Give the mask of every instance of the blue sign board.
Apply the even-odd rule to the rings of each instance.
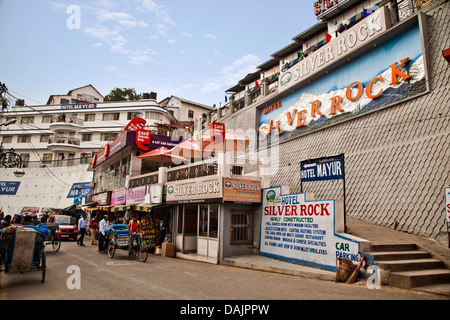
[[[82,183],[74,183],[72,186],[71,190],[70,190],[68,195],[67,198],[75,198],[79,196],[85,196],[85,195],[90,193],[91,191],[90,182],[86,182]]]
[[[301,182],[317,181],[326,180],[336,180],[343,179],[344,173],[343,154],[338,156],[332,157],[307,160],[301,162]]]
[[[20,182],[2,181],[0,181],[0,195],[16,195],[18,189],[20,184]]]

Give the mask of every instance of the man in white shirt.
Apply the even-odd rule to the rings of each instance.
[[[80,246],[85,246],[83,243],[84,238],[86,230],[86,214],[82,214],[84,215],[79,219],[78,223],[78,227],[80,236],[77,240],[77,244]]]
[[[108,242],[107,231],[109,227],[109,223],[108,219],[109,219],[108,215],[105,215],[103,219],[100,221],[99,228],[99,252],[102,253],[106,253],[107,246]]]

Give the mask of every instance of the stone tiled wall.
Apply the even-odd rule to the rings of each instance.
[[[442,56],[442,50],[450,46],[450,5],[448,1],[438,1],[423,10],[426,15],[427,30],[429,43],[425,43],[427,52],[430,92],[410,100],[354,119],[331,127],[284,142],[279,145],[279,158],[271,164],[277,167],[271,179],[271,186],[287,185],[292,193],[300,192],[300,164],[301,160],[345,153],[346,191],[346,209],[348,215],[385,226],[427,237],[436,238],[445,230],[444,199],[443,187],[450,184],[450,88],[449,84],[450,67]],[[309,182],[303,184],[303,192],[313,192],[317,199],[343,198],[343,185],[341,180],[329,182]],[[255,128],[256,110],[250,106],[219,120],[225,123],[227,128],[242,129]]]

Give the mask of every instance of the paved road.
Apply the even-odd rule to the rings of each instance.
[[[369,290],[364,283],[348,285],[321,280],[317,280],[224,266],[151,255],[145,263],[128,258],[125,251],[117,251],[113,260],[106,255],[98,253],[96,247],[88,244],[84,247],[79,247],[73,242],[63,242],[60,252],[52,252],[50,247],[47,247],[47,273],[45,282],[41,284],[41,273],[37,271],[25,274],[1,274],[1,282],[0,299],[15,300],[23,299],[60,300],[187,300],[333,300],[347,299],[392,300],[432,300],[441,298],[435,296],[386,287],[379,290]]]

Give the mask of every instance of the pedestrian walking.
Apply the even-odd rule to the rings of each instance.
[[[10,226],[11,224],[11,215],[6,215],[6,216],[0,223],[0,229],[2,229]]]
[[[156,245],[157,246],[161,246],[164,241],[166,233],[167,233],[167,229],[168,229],[164,220],[162,219],[161,218],[160,224],[160,228],[158,241]]]
[[[106,251],[108,243],[107,231],[109,227],[109,219],[108,215],[104,215],[104,218],[100,221],[99,226],[99,252],[102,253],[106,253]]]
[[[97,245],[98,243],[97,239],[98,235],[98,231],[99,225],[97,218],[97,216],[95,216],[90,220],[89,225],[89,226],[91,234],[91,245]]]
[[[78,227],[80,235],[80,236],[77,241],[77,244],[80,246],[85,246],[83,243],[84,238],[86,230],[86,214],[82,214],[84,215],[79,219],[78,223]]]

